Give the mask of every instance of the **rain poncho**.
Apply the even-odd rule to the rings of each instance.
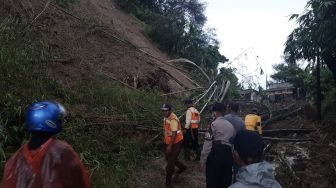
[[[229,188],[281,188],[281,186],[275,179],[274,175],[274,171],[272,167],[269,163],[264,161],[265,162],[256,163],[242,167],[240,168],[236,177],[237,177],[237,182],[231,185]]]
[[[29,150],[27,144],[25,144],[8,160],[5,166],[4,175],[0,187],[3,188],[90,188],[90,182],[88,172],[81,162],[78,156],[70,145],[62,141],[50,139],[36,150]]]

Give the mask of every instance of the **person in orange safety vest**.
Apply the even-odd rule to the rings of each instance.
[[[91,188],[90,183],[89,175],[87,170],[82,163],[79,157],[70,145],[65,142],[53,138],[53,136],[60,132],[62,127],[62,117],[65,117],[66,112],[63,106],[58,103],[50,101],[32,103],[28,108],[25,115],[25,129],[32,134],[31,139],[20,148],[16,152],[6,163],[4,170],[4,174],[0,186],[2,188],[83,188]]]
[[[253,108],[251,113],[247,114],[245,117],[245,127],[247,130],[258,131],[259,134],[262,134],[261,119],[260,115],[259,117],[259,112],[257,108]]]
[[[161,108],[164,118],[163,126],[164,130],[165,155],[167,161],[166,170],[166,186],[169,187],[171,186],[171,181],[175,166],[176,166],[180,169],[176,173],[180,173],[186,170],[186,166],[178,160],[178,157],[183,145],[183,135],[180,122],[178,118],[172,111],[172,106],[169,104],[164,104]]]
[[[195,160],[199,160],[200,158],[200,150],[198,142],[198,130],[200,123],[200,114],[196,108],[194,106],[194,102],[190,99],[185,100],[185,102],[187,108],[186,115],[184,131],[184,157],[186,161],[190,161],[190,150],[192,150],[195,152],[196,156]]]

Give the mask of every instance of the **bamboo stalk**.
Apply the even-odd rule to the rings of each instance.
[[[275,141],[291,142],[306,142],[313,141],[315,140],[308,138],[310,139],[297,139],[287,138],[283,138],[267,137],[263,137],[264,140]]]
[[[162,96],[172,95],[185,92],[190,91],[197,90],[201,90],[206,88],[204,87],[197,87],[195,88],[187,89],[174,92],[168,93],[161,95]]]

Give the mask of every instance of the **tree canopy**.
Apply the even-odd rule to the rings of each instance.
[[[197,0],[118,0],[119,5],[145,23],[147,35],[154,41],[159,44],[161,48],[173,56],[186,58],[196,63],[207,71],[217,69],[218,63],[227,61],[226,57],[220,54],[219,49],[219,43],[213,29],[205,29],[204,26],[206,21],[206,17],[204,13],[205,8],[205,4]]]
[[[294,29],[292,33],[289,35],[285,45],[285,56],[287,62],[292,63],[298,60],[306,60],[314,64],[319,57],[327,66],[332,72],[335,83],[336,83],[336,0],[308,0],[306,7],[305,12],[301,15],[296,14],[292,15],[290,19],[295,19],[298,24],[298,27]]]

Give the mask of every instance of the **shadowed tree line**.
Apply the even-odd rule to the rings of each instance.
[[[145,25],[146,34],[164,50],[174,57],[181,57],[189,59],[208,71],[216,69],[219,62],[226,62],[227,58],[219,53],[219,43],[213,29],[205,29],[204,26],[206,21],[206,17],[204,13],[205,8],[205,4],[197,0],[117,0],[118,5],[125,10],[133,15],[144,23]]]
[[[285,44],[284,57],[285,62],[274,66],[276,73],[271,77],[277,81],[284,81],[292,83],[297,87],[302,88],[309,98],[314,99],[316,103],[319,116],[321,111],[321,101],[323,105],[322,111],[332,113],[332,107],[336,102],[335,98],[336,74],[336,0],[309,0],[306,5],[304,11],[301,15],[297,14],[293,14],[290,18],[290,20],[295,20],[298,25],[288,37]],[[303,62],[307,65],[302,69],[299,62]]]

